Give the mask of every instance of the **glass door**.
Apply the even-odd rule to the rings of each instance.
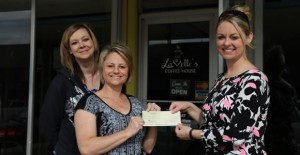
[[[179,100],[190,101],[200,106],[207,94],[209,89],[213,82],[211,80],[215,78],[218,72],[218,56],[215,50],[214,39],[214,27],[217,14],[217,10],[201,10],[199,11],[177,12],[164,14],[162,13],[151,15],[143,15],[141,20],[142,26],[142,37],[139,64],[139,71],[140,75],[139,80],[139,96],[144,103],[155,102],[161,106],[163,110],[167,110],[171,101]],[[192,142],[182,141],[177,138],[174,132],[174,127],[159,127],[158,131],[159,136],[153,154],[163,154],[168,155],[200,153],[192,149],[199,150],[193,147]],[[182,122],[188,125],[197,125],[186,116],[182,114]]]

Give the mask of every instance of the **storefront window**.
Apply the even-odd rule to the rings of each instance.
[[[0,70],[1,74],[0,79],[0,154],[4,155],[13,154],[25,154],[26,143],[27,127],[28,101],[29,76],[30,44],[30,11],[18,11],[0,12],[0,51],[1,55],[0,60]]]
[[[298,18],[300,14],[300,5],[299,1],[289,0],[267,0],[264,4],[263,20],[264,32],[263,30],[264,42],[264,71],[268,76],[270,88],[270,103],[268,115],[268,127],[266,131],[265,138],[266,149],[268,154],[300,154],[300,96],[299,67],[300,66],[299,57],[295,56],[299,51],[300,34],[298,30],[300,26],[300,22]],[[273,140],[275,136],[277,140]],[[283,133],[279,135],[278,133]]]

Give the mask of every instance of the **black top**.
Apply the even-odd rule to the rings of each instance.
[[[61,155],[81,155],[78,148],[75,134],[75,129],[73,124],[74,116],[74,109],[77,104],[83,95],[88,92],[85,86],[78,77],[70,74],[70,71],[63,67],[57,74],[50,84],[47,92],[45,96],[44,101],[40,113],[39,128],[41,135],[53,144],[56,154]]]

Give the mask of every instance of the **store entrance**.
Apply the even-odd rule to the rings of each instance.
[[[172,101],[179,100],[190,101],[200,106],[205,98],[212,83],[211,79],[215,78],[218,72],[218,56],[215,50],[214,39],[214,31],[216,15],[216,10],[198,10],[198,11],[163,13],[152,15],[146,15],[142,17],[142,29],[141,56],[139,59],[139,73],[141,73],[139,77],[139,97],[144,103],[155,102],[161,106],[163,110],[167,110]],[[158,140],[153,154],[175,155],[178,154],[200,154],[199,149],[195,148],[196,152],[193,149],[193,143],[179,140],[174,133],[175,127],[158,127]],[[188,125],[195,126],[196,124],[191,121],[188,117],[182,114],[182,122]]]

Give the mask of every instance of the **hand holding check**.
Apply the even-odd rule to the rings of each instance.
[[[181,123],[181,117],[180,112],[177,112],[173,114],[172,113],[171,111],[143,111],[142,113],[142,117],[145,123],[144,126],[175,126],[180,123]]]

